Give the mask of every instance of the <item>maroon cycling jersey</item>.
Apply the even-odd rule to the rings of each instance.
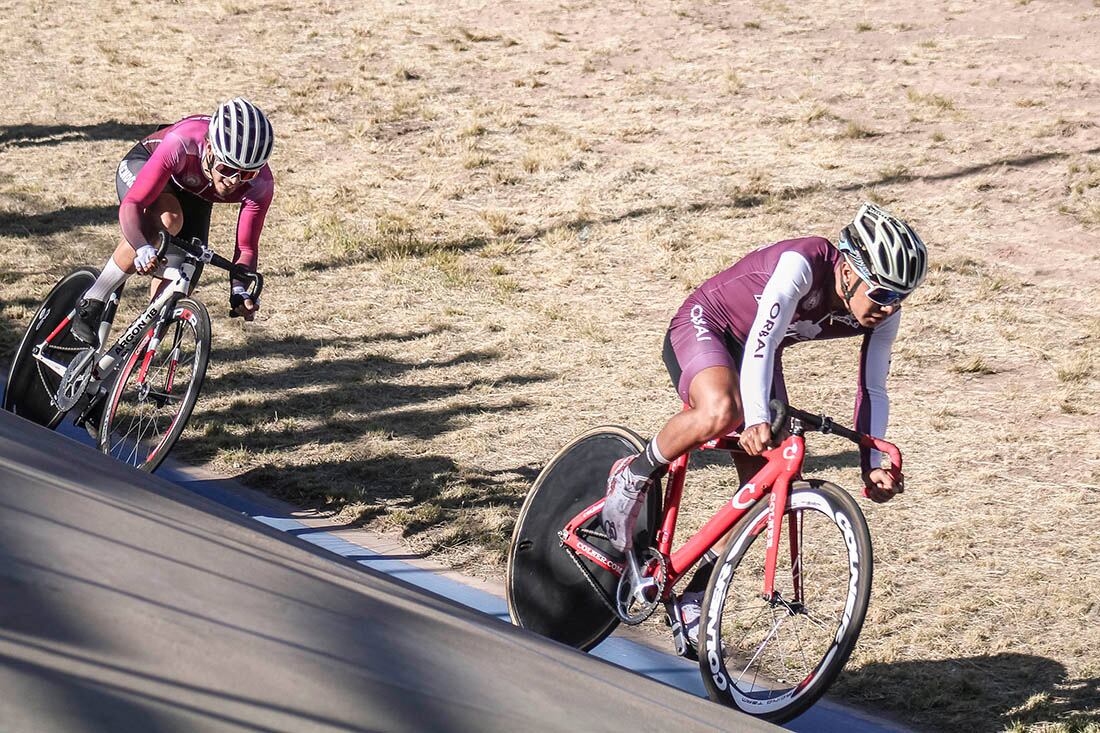
[[[144,226],[143,213],[164,190],[170,179],[181,189],[212,203],[240,203],[237,227],[234,261],[255,272],[258,259],[258,241],[274,191],[273,174],[266,164],[254,179],[244,182],[225,197],[219,196],[202,168],[202,159],[205,152],[209,116],[200,115],[185,118],[146,137],[140,142],[151,154],[147,163],[141,168],[120,205],[119,217],[124,237],[136,249],[151,242],[155,235]]]
[[[731,267],[708,280],[689,296],[669,326],[672,344],[683,371],[679,390],[684,398],[694,375],[708,366],[729,365],[737,367],[746,426],[770,421],[767,403],[772,394],[785,398],[781,361],[784,348],[802,341],[862,336],[855,414],[856,429],[884,438],[888,415],[888,400],[885,386],[893,343],[900,323],[900,310],[871,328],[863,327],[846,309],[833,310],[836,270],[842,254],[825,238],[813,237],[780,242],[753,251]],[[739,365],[725,358],[731,339],[744,346]],[[864,455],[864,468],[879,465],[877,452]]]

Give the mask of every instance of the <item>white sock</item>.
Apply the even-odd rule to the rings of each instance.
[[[106,301],[112,292],[130,277],[115,262],[112,255],[104,267],[99,277],[84,295],[84,298],[102,301]]]

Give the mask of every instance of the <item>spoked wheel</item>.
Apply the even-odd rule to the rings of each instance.
[[[110,392],[98,434],[100,450],[127,464],[151,472],[161,464],[184,429],[199,395],[209,358],[211,325],[206,308],[199,301],[180,299],[157,339],[154,329],[146,334],[128,358]]]
[[[4,394],[3,408],[39,424],[52,428],[56,426],[73,405],[65,401],[59,405],[55,400],[63,376],[40,362],[31,352],[49,338],[49,343],[43,348],[42,355],[63,367],[68,366],[79,356],[87,356],[91,348],[71,335],[69,319],[79,298],[96,280],[99,272],[90,268],[82,268],[72,272],[55,285],[35,315],[14,356]],[[76,399],[82,395],[72,394]]]
[[[700,666],[710,699],[777,723],[792,719],[812,705],[836,678],[852,652],[868,607],[872,575],[871,541],[865,519],[855,501],[842,489],[825,481],[793,482],[787,513],[782,523],[773,597],[762,597],[769,502],[762,499],[732,530],[730,542],[711,577],[702,611],[700,635]]]
[[[560,541],[558,534],[571,519],[604,496],[609,472],[615,460],[641,451],[645,444],[638,435],[624,427],[608,426],[595,429],[578,437],[556,454],[541,472],[530,490],[518,516],[508,556],[506,587],[510,615],[514,624],[582,650],[592,649],[611,633],[620,621],[605,599],[615,599],[619,580],[614,574],[570,552]],[[636,548],[648,547],[652,541],[660,499],[660,486],[655,486],[650,492],[642,511],[633,542]],[[591,534],[585,541],[601,551],[610,553],[610,544]],[[600,534],[598,512],[584,528]],[[603,596],[593,585],[593,581],[603,590]]]

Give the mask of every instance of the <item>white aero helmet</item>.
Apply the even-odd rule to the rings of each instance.
[[[864,203],[851,223],[842,230],[838,244],[838,248],[866,282],[906,295],[916,289],[924,279],[927,271],[927,249],[919,235],[906,223],[872,203]]]
[[[230,166],[243,170],[255,170],[261,168],[267,163],[273,148],[273,128],[264,114],[254,105],[242,97],[237,97],[221,104],[210,118],[208,136],[211,149],[218,160]]]

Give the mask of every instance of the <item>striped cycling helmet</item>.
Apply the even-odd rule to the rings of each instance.
[[[264,114],[254,105],[242,97],[237,97],[220,105],[210,119],[208,130],[209,143],[216,158],[227,165],[243,170],[257,170],[266,164],[272,151],[274,138],[272,126]]]
[[[837,247],[861,276],[868,283],[906,294],[916,289],[924,279],[927,271],[927,249],[919,235],[905,222],[893,216],[881,208],[871,203],[864,203],[851,223],[842,230]]]

